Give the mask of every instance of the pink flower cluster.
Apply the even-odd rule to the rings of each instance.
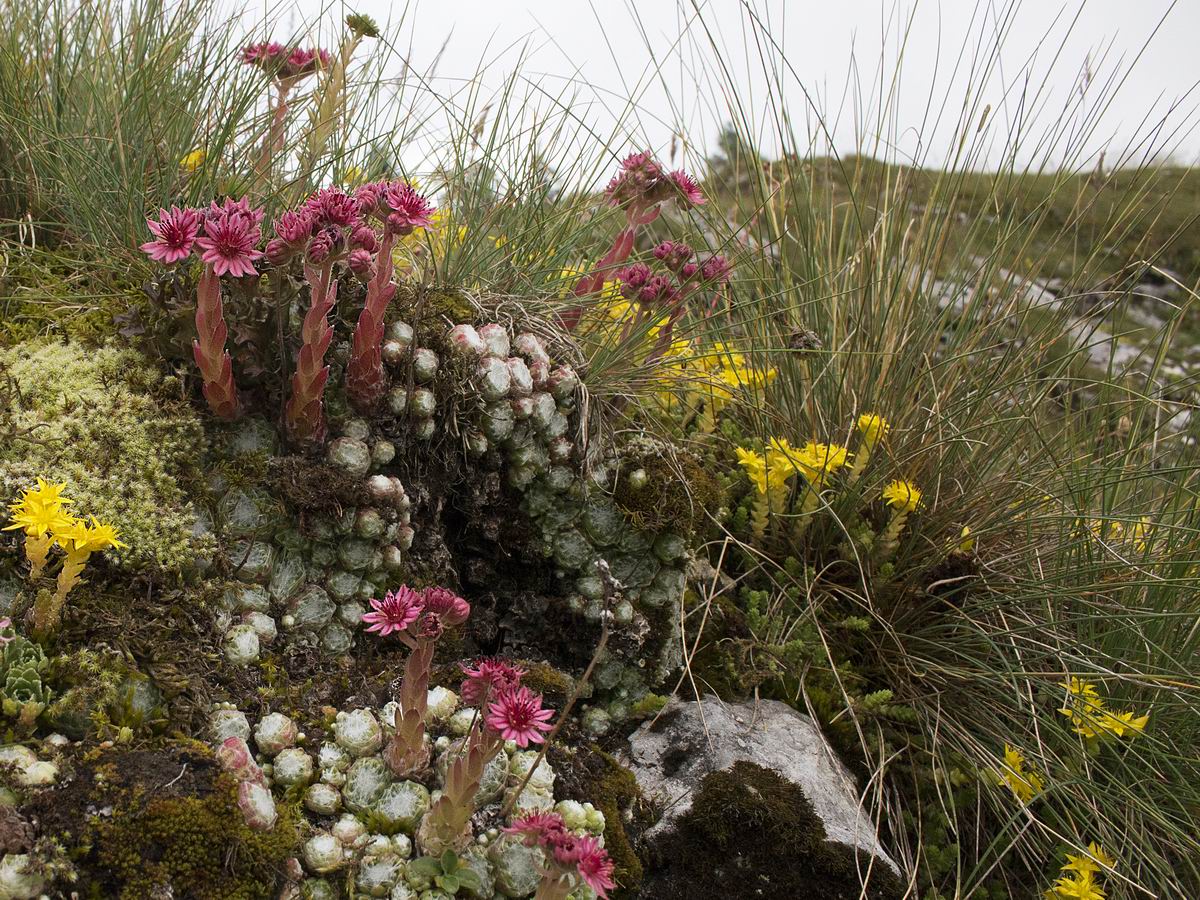
[[[237,200],[227,199],[220,206],[214,200],[208,209],[173,207],[160,210],[157,221],[147,218],[147,224],[155,239],[142,244],[140,248],[152,259],[171,266],[190,257],[195,249],[199,249],[203,263],[211,265],[216,275],[246,276],[258,275],[253,263],[264,254],[257,249],[261,236],[262,208],[250,208],[248,199]]]
[[[698,206],[706,202],[696,180],[682,170],[668,172],[647,152],[633,153],[625,159],[618,174],[611,179],[605,192],[611,204],[621,206],[631,205],[646,208],[670,200],[674,200],[684,206]]]
[[[288,48],[277,42],[262,42],[246,46],[241,53],[243,63],[257,67],[270,76],[281,79],[297,79],[309,76],[322,68],[328,67],[331,61],[331,57],[328,51],[320,48],[307,49],[297,48]]]
[[[298,208],[285,212],[275,223],[276,236],[267,244],[266,255],[273,264],[281,264],[301,253],[310,264],[321,265],[344,257],[351,269],[360,275],[368,275],[381,244],[380,236],[370,224],[370,219],[379,219],[386,232],[404,235],[429,224],[435,207],[407,182],[375,182],[360,187],[352,197],[337,187],[325,188],[312,195]]]
[[[412,639],[421,638],[431,639],[439,636],[445,628],[457,626],[466,621],[470,613],[470,606],[467,601],[448,589],[441,587],[431,587],[419,592],[407,586],[402,586],[396,590],[388,592],[383,599],[371,599],[369,603],[373,610],[363,615],[362,620],[368,625],[367,630],[385,636],[396,634]]]
[[[546,853],[549,862],[560,870],[558,874],[576,874],[601,898],[607,898],[607,892],[615,887],[613,876],[614,864],[598,840],[590,835],[577,835],[567,828],[561,816],[556,813],[535,812],[515,820],[505,831],[522,837],[528,846],[540,846]]]
[[[715,287],[727,281],[732,267],[722,255],[713,255],[700,264],[692,260],[694,253],[690,247],[680,242],[666,241],[654,248],[653,255],[666,271],[656,273],[648,264],[639,262],[617,270],[613,277],[620,283],[621,293],[626,299],[649,305],[674,306],[683,302],[692,292],[701,287]]]
[[[544,743],[544,734],[552,730],[553,711],[543,707],[542,697],[520,683],[526,671],[504,660],[485,658],[475,662],[473,666],[460,665],[465,677],[460,690],[465,705],[479,707],[482,711],[485,725],[504,740],[511,740],[524,749],[531,743]]]

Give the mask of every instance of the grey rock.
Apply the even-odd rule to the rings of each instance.
[[[663,817],[644,836],[651,840],[670,829],[676,820],[691,808],[693,793],[707,773],[728,769],[741,760],[774,770],[801,788],[824,823],[829,840],[854,846],[879,858],[899,875],[899,869],[880,844],[869,813],[859,806],[857,788],[849,771],[836,757],[811,719],[778,700],[727,704],[710,698],[701,702],[673,699],[654,722],[641,725],[631,736],[623,757],[646,795],[659,797],[664,807]]]

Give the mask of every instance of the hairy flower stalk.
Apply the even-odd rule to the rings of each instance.
[[[303,321],[301,332],[302,344],[291,382],[291,391],[285,413],[287,427],[292,439],[300,443],[321,443],[326,433],[323,398],[330,371],[324,360],[334,333],[327,316],[336,304],[337,282],[333,277],[333,263],[328,262],[318,267],[306,262],[304,266],[305,279],[310,288],[310,305]]]
[[[468,736],[465,747],[448,767],[442,793],[422,823],[419,837],[423,852],[436,856],[448,850],[459,852],[469,845],[472,839],[470,820],[475,811],[475,798],[480,788],[487,765],[503,749],[503,741],[498,734],[482,727],[477,723]]]
[[[258,248],[263,211],[251,208],[247,198],[236,201],[227,198],[221,205],[214,200],[208,209],[160,209],[158,221],[147,219],[147,225],[156,239],[140,246],[154,260],[170,265],[182,262],[198,250],[204,266],[197,288],[196,337],[193,342],[193,355],[202,376],[203,393],[214,414],[226,420],[237,419],[240,409],[231,358],[226,349],[228,332],[224,316],[220,284],[221,276],[241,277],[258,275],[254,264],[263,254]]]
[[[887,556],[894,552],[898,545],[900,535],[911,513],[917,510],[921,503],[922,493],[914,483],[906,480],[894,480],[883,489],[882,497],[892,511],[889,521],[880,537],[880,551],[882,555]]]
[[[505,740],[514,740],[521,748],[544,740],[543,733],[550,730],[551,711],[542,708],[542,698],[519,685],[524,671],[500,660],[482,660],[473,668],[464,666],[463,670],[467,677],[462,686],[462,699],[480,711],[458,754],[448,768],[442,794],[422,823],[418,837],[424,853],[437,855],[447,850],[462,851],[471,841],[470,819],[475,811],[475,799],[487,766],[503,747]]]
[[[286,143],[286,125],[289,95],[297,83],[330,63],[330,54],[324,49],[290,49],[276,42],[263,42],[245,47],[241,52],[242,63],[258,68],[273,81],[275,92],[269,124],[253,169],[255,194],[262,193],[268,183],[276,159],[281,156]]]
[[[352,403],[361,409],[368,410],[376,404],[386,391],[387,384],[382,362],[382,348],[385,326],[385,311],[397,292],[392,279],[394,270],[392,255],[396,234],[386,229],[379,243],[379,250],[375,258],[374,271],[368,285],[366,298],[353,335],[351,354],[346,373],[347,391]]]
[[[852,484],[858,481],[865,469],[874,450],[885,438],[890,427],[885,419],[875,413],[865,413],[857,419],[856,428],[860,436],[859,444],[855,451],[853,464],[848,475],[848,482]]]
[[[347,369],[347,391],[352,402],[361,409],[368,410],[377,404],[387,387],[382,361],[382,351],[386,309],[396,293],[392,252],[397,239],[431,223],[435,207],[411,185],[403,182],[380,182],[362,186],[355,194],[362,215],[379,220],[383,227],[383,236],[376,238],[368,226],[361,226],[353,235],[361,244],[352,254],[352,266],[357,257],[371,274],[366,299],[354,332],[351,354]],[[373,266],[369,260],[370,252],[374,252]]]
[[[384,751],[384,761],[398,777],[409,777],[428,767],[430,749],[424,737],[429,678],[437,640],[446,628],[462,624],[469,617],[470,607],[467,601],[445,588],[433,587],[419,593],[407,586],[403,586],[381,599],[371,601],[372,611],[362,616],[369,629],[385,637],[393,634],[412,650],[406,662],[394,722],[394,732]]]
[[[81,580],[83,571],[92,553],[112,548],[123,548],[127,546],[119,540],[116,531],[111,525],[100,523],[93,516],[89,523],[79,519],[73,519],[55,535],[57,541],[67,553],[59,573],[55,593],[41,592],[34,604],[32,611],[32,624],[36,634],[44,635],[54,630],[60,622],[62,609],[69,593]]]
[[[195,319],[197,335],[193,342],[193,355],[202,377],[202,390],[210,408],[217,417],[232,421],[240,415],[240,406],[232,371],[232,359],[226,348],[227,332],[221,296],[220,280],[212,264],[206,264],[200,277],[197,290],[197,302]]]
[[[430,749],[425,740],[425,720],[427,709],[428,684],[437,638],[425,638],[417,641],[406,662],[394,722],[394,733],[384,750],[384,761],[398,777],[406,778],[426,768],[429,763]]]

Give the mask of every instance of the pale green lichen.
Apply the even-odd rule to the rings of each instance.
[[[180,480],[202,455],[206,440],[199,418],[182,396],[179,385],[134,351],[109,347],[89,350],[78,344],[47,342],[0,349],[0,496],[11,499],[40,476],[67,484],[66,494],[76,501],[71,511],[113,524],[129,547],[116,558],[130,569],[185,570],[206,547],[196,535],[196,519]]]

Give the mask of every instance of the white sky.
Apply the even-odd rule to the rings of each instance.
[[[882,156],[881,140],[901,156],[940,166],[954,153],[953,130],[971,83],[977,88],[968,131],[973,134],[985,103],[992,108],[976,165],[994,166],[1004,158],[1006,137],[1019,121],[1027,138],[1015,156],[1022,165],[1038,160],[1047,148],[1037,137],[1047,128],[1061,137],[1048,154],[1053,163],[1089,160],[1103,149],[1111,166],[1133,142],[1153,134],[1149,145],[1190,163],[1200,157],[1200,131],[1192,128],[1200,95],[1200,0],[839,0],[508,0],[359,0],[351,6],[399,29],[396,48],[418,72],[426,69],[448,38],[433,84],[440,93],[462,92],[482,66],[483,75],[474,83],[485,97],[499,88],[523,57],[524,86],[537,81],[548,93],[572,92],[585,124],[605,135],[618,134],[663,152],[677,132],[697,151],[709,146],[727,112],[730,83],[768,148],[775,148],[766,69],[775,69],[796,131],[821,133],[812,108],[817,107],[837,149],[844,154],[858,146]],[[322,31],[335,28],[345,10],[317,0],[297,0],[286,20],[295,24],[320,18]],[[617,119],[631,93],[638,104],[637,122]],[[890,97],[888,118],[878,117],[881,96]],[[246,10],[248,21],[280,6]]]

